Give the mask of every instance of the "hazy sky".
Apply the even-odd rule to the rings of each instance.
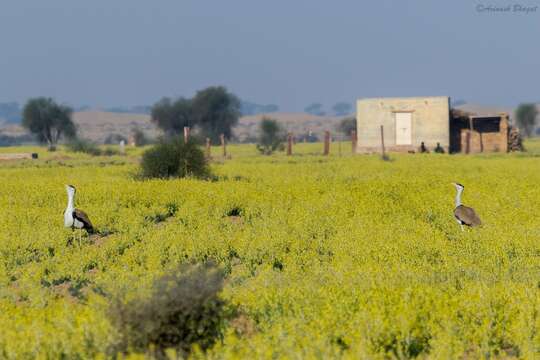
[[[297,111],[314,102],[322,102],[328,109],[337,101],[353,102],[358,97],[433,95],[446,95],[482,104],[512,106],[523,101],[540,101],[540,1],[511,2],[499,1],[419,1],[241,0],[214,1],[198,0],[3,0],[0,5],[0,102],[14,100],[22,102],[33,96],[51,96],[59,101],[77,105],[105,106],[151,104],[163,96],[192,96],[196,90],[212,85],[224,85],[243,99],[260,103],[275,103],[284,110]],[[528,14],[514,11],[514,4],[537,7]],[[485,10],[489,6],[509,6],[511,11]]]

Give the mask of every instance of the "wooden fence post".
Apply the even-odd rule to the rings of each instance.
[[[329,155],[330,149],[330,133],[329,131],[325,131],[324,136],[324,155]]]
[[[500,126],[500,148],[502,152],[508,152],[508,137],[509,133],[508,128],[509,117],[507,113],[501,113]]]
[[[183,129],[184,139],[184,143],[187,143],[189,139],[190,131],[190,127],[185,126]]]
[[[226,147],[225,136],[224,134],[220,134],[220,139],[223,152],[223,157],[225,157],[227,156]]]
[[[356,130],[352,130],[351,133],[352,151],[353,155],[354,154],[356,153],[357,143],[357,134]]]
[[[206,140],[206,158],[209,159],[211,158],[211,142],[210,138],[207,137]]]
[[[383,125],[380,126],[381,134],[381,138],[382,154],[383,158],[387,157],[386,156],[385,152],[384,135],[384,130]]]
[[[292,150],[293,138],[292,133],[289,132],[287,136],[287,154],[288,156],[292,155]]]

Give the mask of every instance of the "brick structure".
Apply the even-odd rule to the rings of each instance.
[[[473,153],[492,152],[508,152],[508,116],[506,113],[489,116],[478,116],[470,114],[459,113],[459,114],[454,113],[452,117],[451,132],[453,135],[451,139],[451,152]]]

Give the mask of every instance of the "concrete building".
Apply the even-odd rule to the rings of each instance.
[[[423,142],[428,150],[432,151],[439,145],[446,152],[465,152],[506,151],[508,135],[508,116],[504,114],[485,116],[476,116],[476,114],[456,111],[450,109],[450,98],[446,96],[436,97],[380,98],[363,99],[357,100],[357,153],[379,152],[381,148],[381,125],[384,133],[384,142],[386,150],[391,151],[409,152],[418,151]]]

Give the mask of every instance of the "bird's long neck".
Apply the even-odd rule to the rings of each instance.
[[[457,191],[455,201],[455,206],[458,207],[462,204],[461,202],[461,198],[463,190],[463,188],[458,188]]]
[[[73,210],[74,208],[74,200],[75,194],[73,193],[68,193],[68,197],[67,210]]]

